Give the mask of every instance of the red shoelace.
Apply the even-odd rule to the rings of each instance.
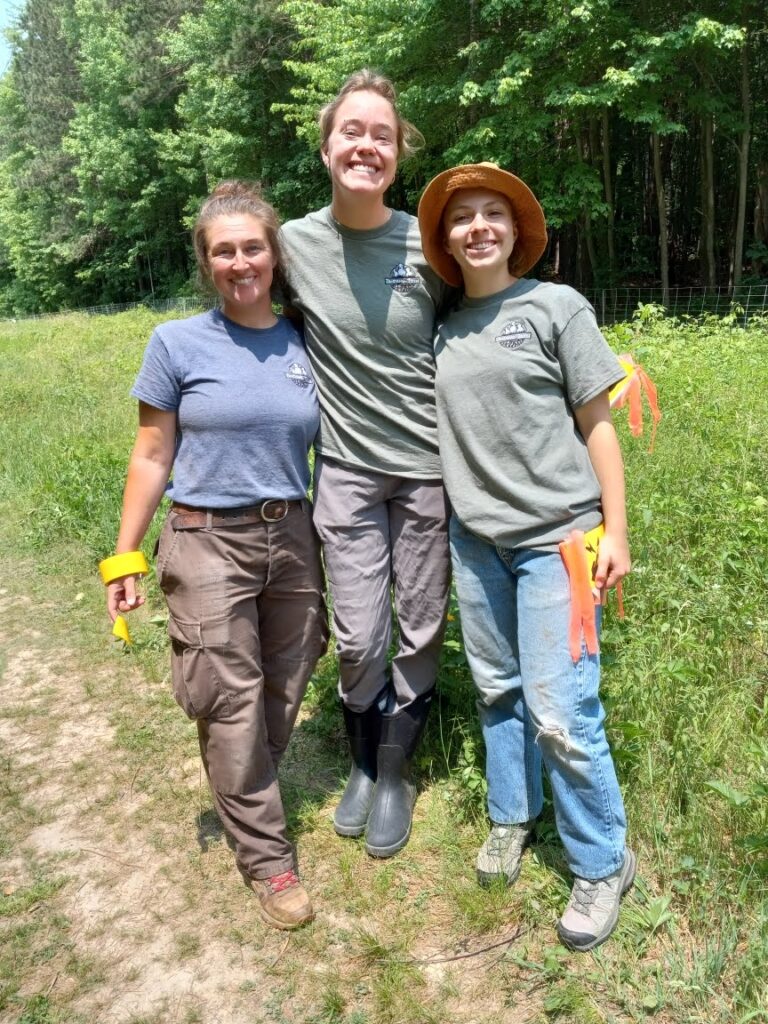
[[[299,878],[292,869],[281,874],[269,877],[265,880],[273,893],[278,893],[300,884]]]

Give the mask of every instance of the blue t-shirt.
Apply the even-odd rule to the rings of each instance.
[[[308,452],[319,426],[319,410],[314,381],[302,341],[290,322],[282,318],[271,329],[246,328],[230,320],[217,309],[196,316],[159,325],[152,334],[131,395],[154,408],[177,412],[177,443],[170,493],[175,501],[194,506],[228,508],[247,506],[272,498],[297,499],[305,497],[309,484]]]

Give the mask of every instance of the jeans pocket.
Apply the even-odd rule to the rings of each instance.
[[[227,645],[229,638],[229,622],[225,619],[203,623],[199,622],[183,622],[171,616],[168,622],[168,630],[172,646],[172,676],[174,697],[187,716],[192,719],[213,719],[226,716],[230,709],[230,695],[223,685],[207,646]]]

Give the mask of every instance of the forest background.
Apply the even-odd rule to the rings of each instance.
[[[549,246],[537,273],[585,288],[621,285],[768,285],[768,47],[764,5],[757,0],[650,0],[642,5],[619,0],[407,0],[262,0],[252,5],[223,0],[19,0],[8,38],[12,55],[0,82],[0,316],[193,294],[194,286],[188,227],[201,198],[223,177],[259,179],[285,219],[328,202],[329,185],[317,154],[316,111],[352,70],[370,65],[392,76],[399,88],[403,113],[425,132],[427,146],[403,166],[390,197],[392,205],[412,210],[427,179],[451,163],[493,159],[529,181],[543,203],[551,230]]]

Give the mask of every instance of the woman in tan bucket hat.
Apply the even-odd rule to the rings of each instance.
[[[548,241],[543,211],[532,191],[520,178],[490,163],[452,167],[429,182],[418,207],[423,251],[431,266],[447,283],[464,287],[464,298],[439,329],[435,345],[438,434],[445,485],[454,510],[450,525],[451,552],[467,657],[478,692],[478,706],[486,747],[490,833],[477,856],[477,874],[484,885],[499,877],[512,885],[520,871],[522,855],[543,805],[542,761],[550,777],[557,825],[575,881],[571,898],[557,926],[561,940],[572,949],[587,950],[606,940],[616,926],[621,896],[633,884],[636,856],[625,846],[625,813],[603,724],[604,713],[598,694],[600,670],[597,637],[603,594],[629,571],[622,458],[610,416],[608,391],[625,373],[599,331],[591,306],[572,288],[522,277],[541,257]],[[584,609],[584,634],[571,613]],[[582,589],[573,586],[581,566]]]

